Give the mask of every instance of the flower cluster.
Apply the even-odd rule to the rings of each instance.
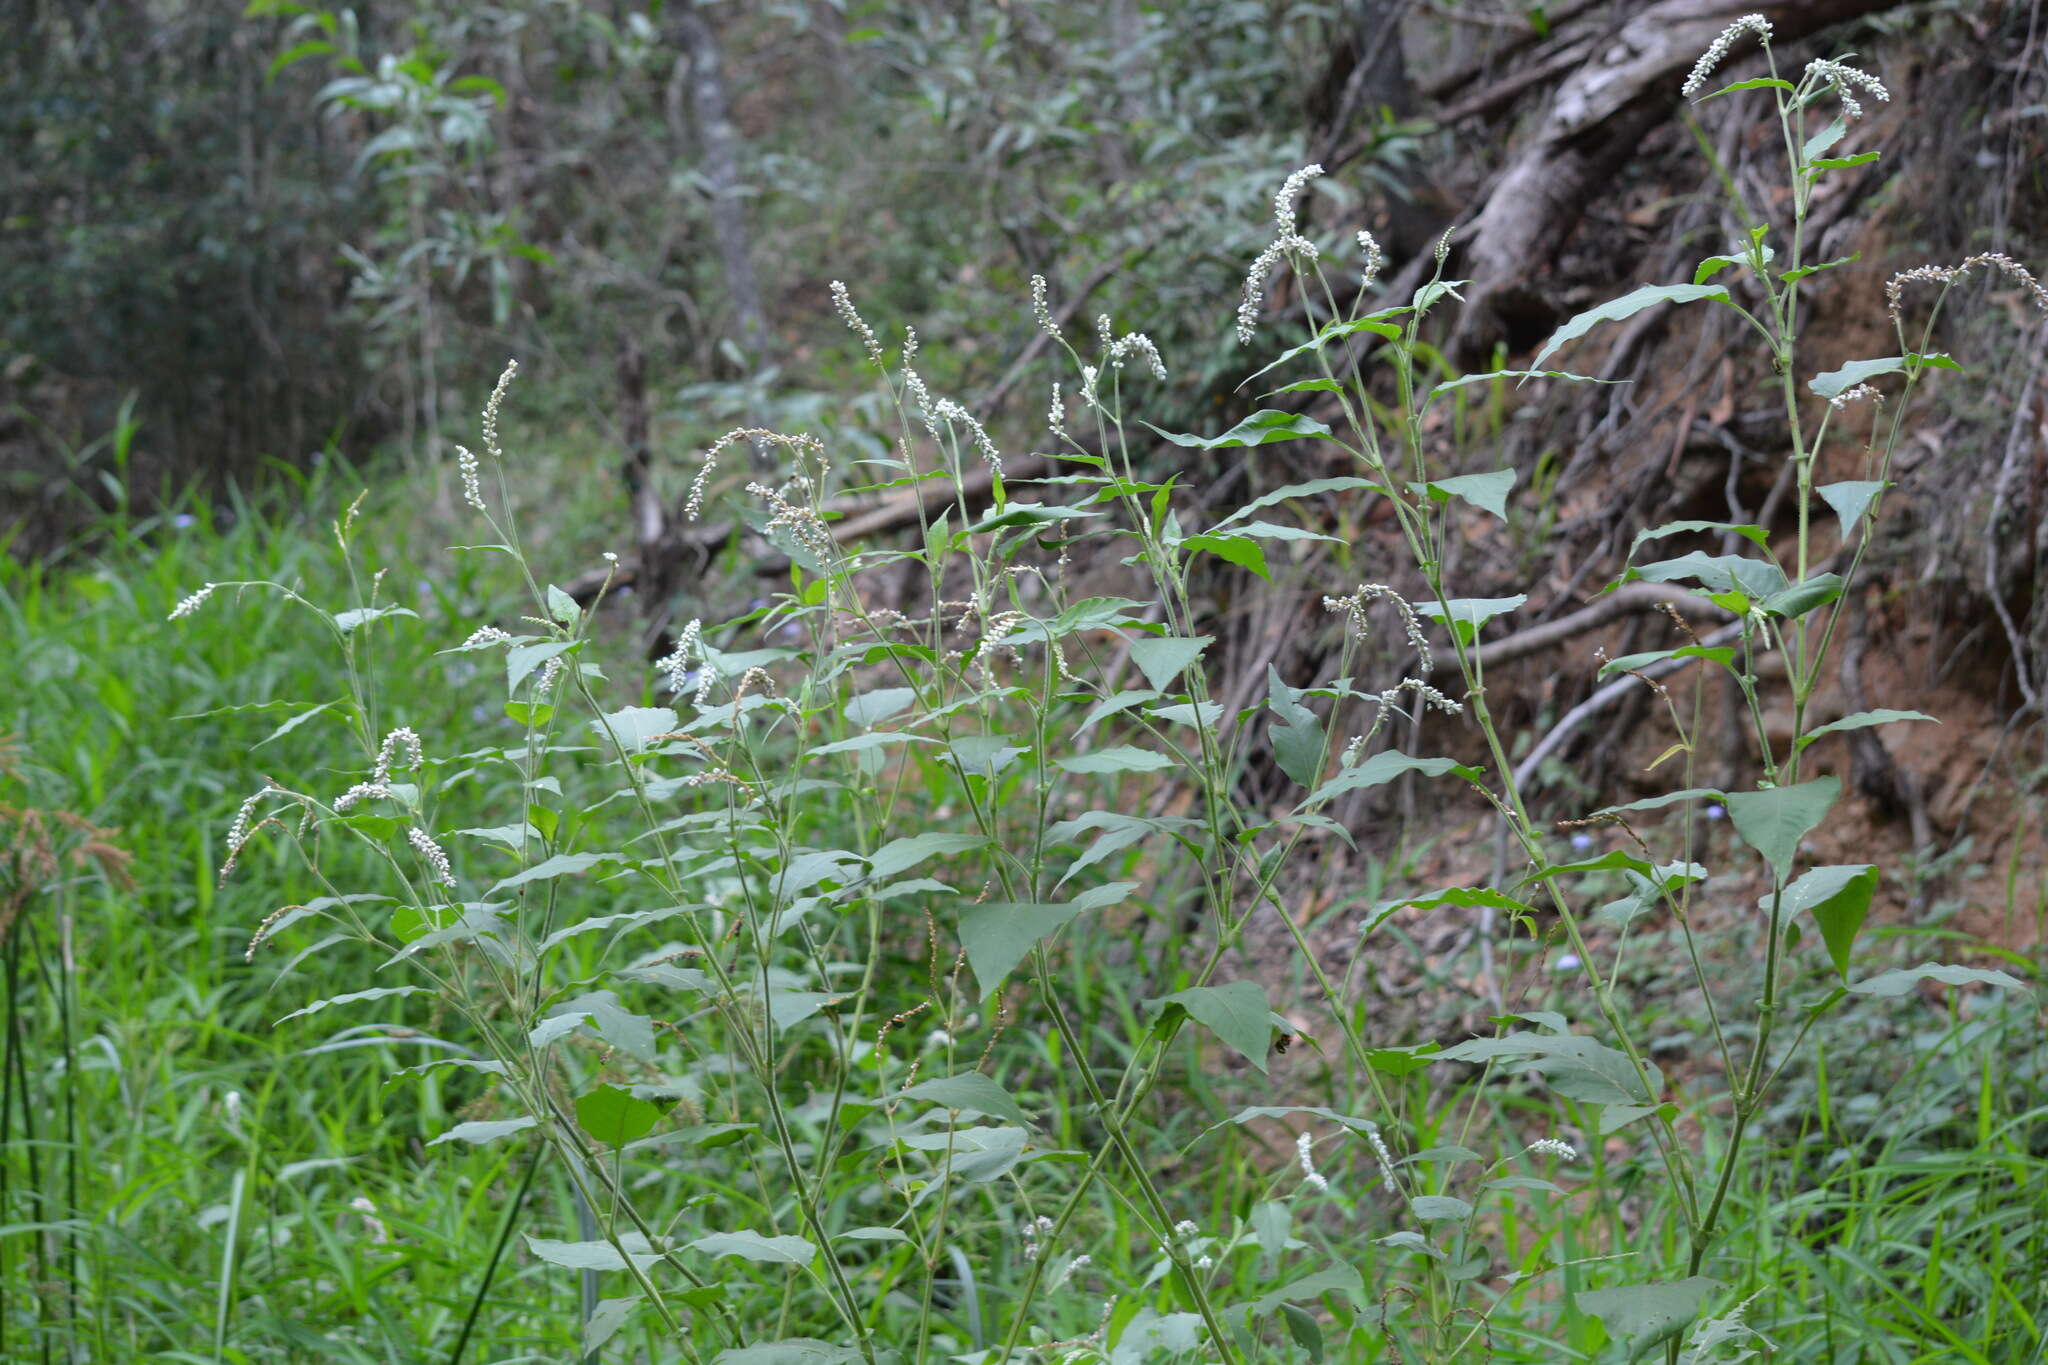
[[[1900,322],[1902,288],[1908,283],[1933,282],[1948,288],[1966,277],[1973,268],[1982,265],[2006,273],[2032,294],[2037,307],[2048,313],[2048,292],[2029,270],[2003,253],[1991,252],[1972,256],[1953,267],[1923,265],[1891,276],[1885,287],[1888,308],[1895,324]]]
[[[519,367],[517,359],[510,359],[502,372],[483,410],[482,417],[482,428],[487,453],[495,459],[502,459],[503,455],[498,436],[498,413],[504,397]]]
[[[1696,62],[1681,91],[1682,97],[1690,99],[1698,93],[1707,78],[1720,64],[1737,40],[1747,33],[1755,33],[1762,44],[1768,47],[1772,34],[1772,26],[1762,14],[1752,13],[1740,17],[1726,27]]]
[[[1050,311],[1047,299],[1047,286],[1043,275],[1033,275],[1030,280],[1031,301],[1034,320],[1039,329],[1048,336],[1058,337],[1059,329]]]
[[[1391,603],[1401,616],[1407,640],[1416,651],[1418,658],[1418,671],[1425,675],[1433,670],[1433,655],[1425,636],[1421,621],[1411,604],[1396,591],[1384,584],[1361,584],[1354,593],[1343,597],[1324,597],[1323,604],[1327,611],[1346,613],[1352,633],[1362,642],[1368,638],[1370,630],[1368,603],[1377,600],[1385,600]]]
[[[403,757],[404,761],[399,766],[416,770],[423,763],[423,751],[420,738],[411,727],[399,727],[389,732],[382,743],[373,771],[371,782],[380,785],[388,782],[394,760]]]
[[[464,501],[480,512],[488,510],[481,496],[478,458],[466,446],[456,445],[458,463],[462,479]]]
[[[880,368],[884,363],[884,354],[878,338],[871,328],[860,316],[854,306],[847,288],[840,280],[832,280],[829,286],[835,309],[849,328],[858,336],[869,359]]]
[[[200,589],[178,602],[168,616],[168,620],[176,621],[192,615],[204,604],[217,589],[219,584],[208,582]]]
[[[1832,87],[1840,100],[1846,115],[1852,119],[1862,118],[1864,110],[1855,93],[1859,89],[1880,102],[1887,102],[1890,97],[1887,88],[1874,76],[1838,61],[1826,59],[1815,59],[1806,66],[1806,79],[1811,82],[1823,83]]]
[[[1259,311],[1263,304],[1267,277],[1282,259],[1298,258],[1312,262],[1318,257],[1317,247],[1299,232],[1295,203],[1305,184],[1324,173],[1320,164],[1310,164],[1288,175],[1274,199],[1274,213],[1278,234],[1254,260],[1247,274],[1237,317],[1236,334],[1241,345],[1248,345],[1255,333]]]
[[[1318,1193],[1328,1192],[1328,1179],[1318,1172],[1315,1166],[1313,1155],[1314,1137],[1305,1131],[1297,1136],[1297,1159],[1302,1172],[1304,1186]]]
[[[416,825],[407,830],[407,839],[424,863],[428,866],[431,880],[444,886],[453,887],[456,883],[447,855],[431,835]]]

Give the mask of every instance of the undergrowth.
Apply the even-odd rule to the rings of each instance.
[[[582,602],[554,584],[505,509],[521,466],[500,435],[509,366],[458,469],[476,537],[421,585],[370,567],[362,498],[335,516],[328,550],[244,531],[211,542],[203,575],[171,555],[143,581],[73,579],[125,605],[69,618],[16,571],[3,602],[19,635],[43,645],[28,700],[38,783],[94,828],[157,801],[141,866],[185,870],[197,978],[151,977],[147,908],[107,866],[13,875],[7,1119],[37,1124],[6,1167],[21,1284],[6,1303],[8,1348],[81,1359],[119,1348],[181,1359],[563,1359],[565,1332],[592,1358],[819,1364],[896,1361],[2023,1360],[2041,1344],[2047,1149],[2035,965],[1893,964],[1862,931],[1886,867],[1802,865],[1800,849],[1841,797],[1828,735],[1931,718],[1891,708],[1812,725],[1805,714],[1873,534],[1914,399],[1947,288],[1998,257],[1896,277],[1889,296],[1900,352],[1816,375],[1797,350],[1803,280],[1808,203],[1878,84],[1852,67],[1823,63],[1729,88],[1770,102],[1787,151],[1787,223],[1729,204],[1740,238],[1683,284],[1645,287],[1566,323],[1524,371],[1450,375],[1428,337],[1459,297],[1447,250],[1405,299],[1378,298],[1379,248],[1359,233],[1363,288],[1337,287],[1293,207],[1314,166],[1288,177],[1237,319],[1256,338],[1269,278],[1291,269],[1312,309],[1300,341],[1245,381],[1290,397],[1211,437],[1140,430],[1139,398],[1165,365],[1150,341],[1104,320],[1081,346],[1033,307],[1072,365],[1048,412],[1058,473],[1013,498],[994,439],[834,292],[890,399],[892,456],[841,466],[811,437],[737,430],[705,456],[698,489],[713,500],[722,459],[776,463],[740,502],[793,567],[788,589],[734,621],[689,624],[651,673],[603,630],[605,590]],[[1674,613],[1675,647],[1607,662],[1665,700],[1672,790],[1575,816],[1618,837],[1580,857],[1523,800],[1519,736],[1489,709],[1482,641],[1528,599],[1456,596],[1456,553],[1480,519],[1517,519],[1517,470],[1453,471],[1435,419],[1467,389],[1584,380],[1544,364],[1593,327],[1660,305],[1736,309],[1771,359],[1794,480],[1791,528],[1690,521],[1645,530],[1618,579],[1689,585],[1720,616],[1704,631]],[[1346,652],[1335,677],[1268,680],[1264,698],[1233,712],[1210,693],[1203,557],[1267,578],[1296,541],[1333,539],[1293,510],[1321,494],[1384,503],[1411,561],[1329,593]],[[1346,816],[1405,781],[1424,807],[1479,803],[1515,851],[1500,882],[1362,899],[1345,962],[1319,952],[1296,898],[1308,862],[1359,835]],[[1482,925],[1496,953],[1484,990],[1517,995],[1479,1037],[1404,1034],[1362,970],[1414,910]],[[190,820],[217,768],[88,740],[52,759],[79,707],[138,717],[140,702],[275,709],[223,845]],[[1276,490],[1201,525],[1152,450],[1211,452],[1318,441],[1352,471]],[[1725,671],[1754,722],[1753,786],[1695,786],[1697,704],[1661,681],[1685,667]],[[842,545],[823,509],[841,489],[962,488],[979,465],[997,473],[987,506],[940,498],[904,548]],[[1698,993],[1697,1055],[1671,1066],[1654,1010],[1626,985],[1648,952]],[[96,905],[99,956],[145,959],[102,980],[76,967],[81,895]],[[1784,659],[1793,739],[1772,743],[1759,657]],[[1860,477],[1817,484],[1816,453],[1854,424]],[[1406,682],[1374,695],[1351,683],[1367,651],[1406,662]],[[1076,589],[1081,557],[1123,563],[1126,597]],[[149,597],[195,633],[174,651],[136,627]],[[1253,767],[1296,785],[1288,810],[1238,799]],[[1838,1050],[1862,1026],[1887,1051],[1881,1076]],[[90,658],[100,702],[66,695]],[[1649,560],[1666,537],[1716,548]]]

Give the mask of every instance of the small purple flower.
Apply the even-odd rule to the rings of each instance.
[[[1570,842],[1573,849],[1582,852],[1591,849],[1594,845],[1594,839],[1589,833],[1580,832],[1572,834]]]
[[[1719,820],[1725,817],[1726,812],[1721,804],[1711,804],[1705,808],[1705,817],[1709,820]]]
[[[187,529],[196,524],[197,518],[191,513],[178,513],[172,519],[173,527],[180,530]]]

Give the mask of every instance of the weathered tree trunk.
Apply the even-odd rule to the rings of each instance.
[[[731,120],[723,74],[721,53],[714,33],[693,0],[671,0],[675,36],[689,66],[688,84],[695,122],[701,170],[711,193],[710,219],[740,348],[750,366],[758,367],[767,354],[767,330],[761,292],[750,249],[743,187],[739,167],[739,138]]]

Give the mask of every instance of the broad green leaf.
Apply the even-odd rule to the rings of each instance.
[[[1850,992],[1883,997],[1903,996],[1925,979],[1949,986],[1983,984],[2018,990],[2027,989],[2023,982],[2002,971],[1969,968],[1925,962],[1914,968],[1891,970],[1849,985]]]
[[[1433,501],[1441,502],[1454,495],[1502,520],[1507,520],[1507,500],[1515,486],[1516,474],[1512,468],[1497,471],[1452,477],[1428,482],[1424,487]]]
[[[1447,906],[1460,909],[1491,908],[1507,912],[1511,916],[1534,916],[1533,908],[1518,900],[1490,888],[1461,888],[1455,887],[1406,897],[1398,897],[1378,902],[1365,917],[1368,927],[1375,926],[1393,911],[1405,907],[1425,909]]]
[[[1130,650],[1131,658],[1153,688],[1163,692],[1200,656],[1212,641],[1212,637],[1148,636],[1133,641]]]
[[[1733,670],[1736,651],[1732,646],[1711,646],[1688,645],[1666,650],[1650,651],[1622,656],[1604,661],[1596,676],[1603,680],[1615,674],[1628,671],[1639,671],[1655,663],[1671,659],[1704,659]]]
[[[1231,533],[1236,536],[1285,542],[1315,541],[1343,545],[1348,543],[1338,537],[1297,527],[1281,525],[1261,520],[1252,520],[1236,526]]]
[[[1409,1200],[1410,1213],[1417,1219],[1424,1222],[1449,1221],[1463,1221],[1473,1213],[1473,1206],[1462,1199],[1446,1196],[1417,1196]]]
[[[620,1236],[621,1249],[606,1241],[564,1242],[525,1235],[526,1244],[536,1257],[549,1263],[577,1270],[627,1270],[629,1256],[632,1265],[643,1270],[661,1259],[663,1254],[653,1251],[643,1234],[629,1232]]]
[[[1275,668],[1268,663],[1268,707],[1277,718],[1267,731],[1276,762],[1291,780],[1304,787],[1312,787],[1320,775],[1326,743],[1325,733],[1319,719],[1303,702],[1303,692],[1284,683]]]
[[[1328,1293],[1343,1294],[1355,1304],[1363,1304],[1366,1295],[1361,1274],[1356,1266],[1338,1263],[1270,1291],[1252,1302],[1250,1309],[1255,1316],[1266,1313],[1284,1303],[1296,1303],[1319,1298]]]
[[[1627,557],[1632,560],[1635,552],[1646,542],[1676,534],[1713,531],[1730,532],[1741,536],[1762,548],[1768,547],[1768,532],[1756,525],[1702,520],[1682,520],[1667,523],[1639,532],[1631,543]]]
[[[1088,775],[1157,771],[1174,766],[1174,759],[1156,752],[1127,746],[1118,746],[1057,759],[1055,764],[1067,772]]]
[[[627,1325],[642,1301],[641,1297],[637,1296],[600,1299],[584,1324],[582,1336],[582,1349],[585,1355],[595,1357],[612,1338]]]
[[[1373,1070],[1395,1077],[1407,1076],[1428,1066],[1440,1051],[1440,1044],[1433,1040],[1407,1046],[1368,1049],[1364,1058]]]
[[[1116,902],[1136,887],[1134,882],[1111,883],[1064,904],[994,903],[969,906],[960,913],[959,936],[984,997],[992,994],[1040,940],[1052,934],[1080,914]]]
[[[1473,1038],[1438,1053],[1436,1060],[1472,1063],[1521,1062],[1540,1072],[1553,1090],[1566,1097],[1593,1104],[1654,1104],[1657,1098],[1644,1090],[1645,1079],[1626,1055],[1584,1035],[1519,1031],[1495,1038]],[[1661,1075],[1646,1063],[1649,1085],[1661,1087]]]
[[[987,839],[979,835],[934,831],[895,839],[876,850],[868,859],[869,876],[876,881],[892,877],[934,856],[976,851],[987,845]]]
[[[1652,864],[1622,850],[1612,850],[1593,858],[1561,864],[1547,865],[1523,877],[1515,886],[1519,888],[1560,875],[1604,871],[1626,871],[1648,876],[1656,871]]]
[[[804,1238],[792,1235],[766,1236],[750,1230],[713,1233],[685,1244],[685,1249],[699,1251],[714,1257],[737,1256],[750,1261],[802,1266],[809,1263],[816,1254],[816,1247]]]
[[[1723,800],[1723,794],[1714,789],[1696,789],[1675,791],[1603,808],[1590,813],[1585,819],[1595,819],[1608,815],[1658,809],[1684,801],[1702,799]]]
[[[1853,362],[1838,369],[1817,375],[1809,383],[1809,388],[1820,397],[1830,399],[1874,377],[1926,368],[1961,370],[1961,366],[1950,357],[1939,353],[1887,357]]]
[[[1277,1310],[1294,1342],[1301,1347],[1311,1365],[1324,1365],[1325,1351],[1323,1330],[1316,1317],[1304,1309],[1290,1303],[1282,1303],[1277,1306]]]
[[[1386,321],[1411,311],[1409,305],[1397,305],[1355,320],[1328,324],[1308,342],[1290,349],[1240,383],[1240,388],[1302,354],[1322,349],[1332,341],[1346,338],[1362,332],[1369,332],[1389,340],[1399,340],[1401,328]]]
[[[1787,878],[1800,841],[1821,823],[1840,792],[1839,778],[1828,776],[1792,786],[1726,794],[1724,804],[1737,834],[1764,857],[1779,880]]]
[[[607,1084],[596,1088],[577,1099],[574,1107],[578,1124],[589,1135],[609,1147],[617,1148],[645,1136],[659,1120],[661,1112],[654,1104],[634,1096],[624,1088]]]
[[[1826,946],[1839,973],[1846,979],[1855,939],[1863,923],[1880,877],[1875,865],[1826,865],[1810,869],[1784,889],[1780,907],[1791,914],[1810,913],[1821,931]],[[1771,896],[1760,898],[1759,908],[1769,908]]]
[[[1721,1282],[1707,1277],[1695,1276],[1674,1283],[1646,1284],[1579,1292],[1573,1301],[1580,1310],[1600,1320],[1612,1338],[1624,1344],[1631,1362],[1638,1361],[1658,1346],[1680,1337],[1697,1315],[1707,1295],[1721,1286]]]
[[[1845,585],[1841,576],[1833,573],[1823,573],[1765,598],[1757,605],[1767,613],[1787,619],[1794,619],[1838,599]]]
[[[844,708],[843,715],[849,723],[865,729],[906,709],[916,700],[916,689],[902,687],[879,689],[862,693],[851,699]]]
[[[896,1098],[928,1101],[950,1110],[974,1113],[1027,1126],[1033,1122],[1014,1098],[996,1081],[976,1070],[926,1081],[903,1090]]]
[[[1235,511],[1211,528],[1211,532],[1219,532],[1233,523],[1267,507],[1292,499],[1312,496],[1325,492],[1356,490],[1382,491],[1379,485],[1369,480],[1353,476],[1320,479],[1283,486],[1259,497]]]
[[[1417,758],[1387,749],[1352,767],[1343,769],[1319,788],[1303,803],[1304,807],[1321,804],[1343,793],[1380,786],[1412,771],[1431,777],[1454,774],[1475,782],[1480,780],[1480,771],[1447,758]]]
[[[1255,538],[1240,534],[1219,535],[1215,534],[1199,534],[1181,541],[1182,548],[1193,551],[1205,551],[1252,572],[1263,578],[1270,579],[1270,572],[1263,548]]]
[[[1802,749],[1827,734],[1869,727],[1893,722],[1920,721],[1940,723],[1937,718],[1917,711],[1877,709],[1852,714],[1817,728],[1798,738],[1796,748]]]
[[[1557,330],[1532,360],[1531,368],[1539,368],[1558,349],[1602,323],[1622,320],[1649,307],[1665,303],[1684,303],[1701,300],[1730,301],[1727,289],[1709,284],[1688,285],[1647,285],[1572,318]]]
[[[815,747],[808,752],[810,757],[828,756],[833,754],[865,752],[894,744],[938,742],[932,737],[898,732],[866,731],[861,734]]]
[[[970,534],[1020,527],[1052,525],[1063,521],[1098,517],[1104,514],[1074,507],[1045,505],[1032,503],[1009,503],[999,512],[968,528]]]
[[[558,854],[502,880],[493,886],[490,893],[494,895],[503,891],[537,881],[552,879],[560,876],[581,874],[599,863],[618,861],[618,855],[607,853],[578,853],[574,854]]]
[[[537,1126],[537,1120],[529,1116],[505,1120],[463,1122],[427,1142],[429,1147],[453,1141],[476,1145],[496,1140]]]
[[[408,608],[387,605],[382,607],[352,609],[333,614],[332,621],[336,629],[343,634],[348,634],[366,624],[382,619],[398,617],[418,618],[418,613]]]
[[[1823,128],[1809,137],[1803,146],[1801,158],[1802,163],[1810,163],[1847,135],[1849,125],[1845,116],[1838,115]]]
[[[1697,103],[1703,103],[1729,93],[1760,89],[1778,89],[1790,93],[1796,92],[1796,87],[1789,82],[1775,78],[1763,77],[1744,80],[1726,86],[1700,99]]]
[[[515,691],[526,677],[548,660],[580,648],[576,641],[548,641],[536,644],[514,645],[506,650],[507,692]]]
[[[673,733],[677,726],[677,714],[667,707],[627,707],[591,722],[589,726],[601,736],[613,740],[625,751],[630,753],[642,751],[658,738]]]
[[[1208,438],[1166,432],[1156,427],[1150,428],[1164,439],[1180,447],[1207,450],[1238,447],[1253,447],[1282,441],[1331,436],[1330,428],[1306,415],[1273,410],[1261,410],[1255,412],[1221,435]]]
[[[1220,986],[1190,988],[1164,997],[1159,1003],[1167,1007],[1178,1007],[1263,1072],[1267,1071],[1267,1053],[1273,1038],[1272,1013],[1263,988],[1251,981],[1239,980]]]
[[[1865,152],[1844,157],[1815,159],[1809,162],[1807,168],[1809,172],[1844,169],[1875,162],[1881,158],[1878,152]]]
[[[1734,555],[1708,555],[1697,551],[1686,555],[1633,568],[1624,575],[1624,579],[1638,578],[1655,582],[1694,581],[1711,590],[1723,592],[1739,590],[1754,598],[1764,598],[1787,588],[1789,579],[1775,562]]]
[[[1527,595],[1519,594],[1513,597],[1494,599],[1452,599],[1441,603],[1425,600],[1414,604],[1418,615],[1446,624],[1463,644],[1472,644],[1485,624],[1496,617],[1517,610],[1527,602]]]
[[[910,1240],[907,1234],[896,1228],[871,1225],[852,1229],[834,1234],[832,1240],[906,1242]]]
[[[558,623],[568,626],[574,626],[581,614],[580,609],[574,599],[567,593],[556,585],[551,584],[544,590],[550,616]]]
[[[1837,515],[1844,540],[1853,534],[1875,496],[1893,485],[1886,481],[1842,481],[1819,486],[1815,490]]]
[[[792,1338],[779,1341],[723,1350],[712,1359],[711,1365],[856,1365],[862,1358],[857,1348],[837,1345],[813,1338]]]

